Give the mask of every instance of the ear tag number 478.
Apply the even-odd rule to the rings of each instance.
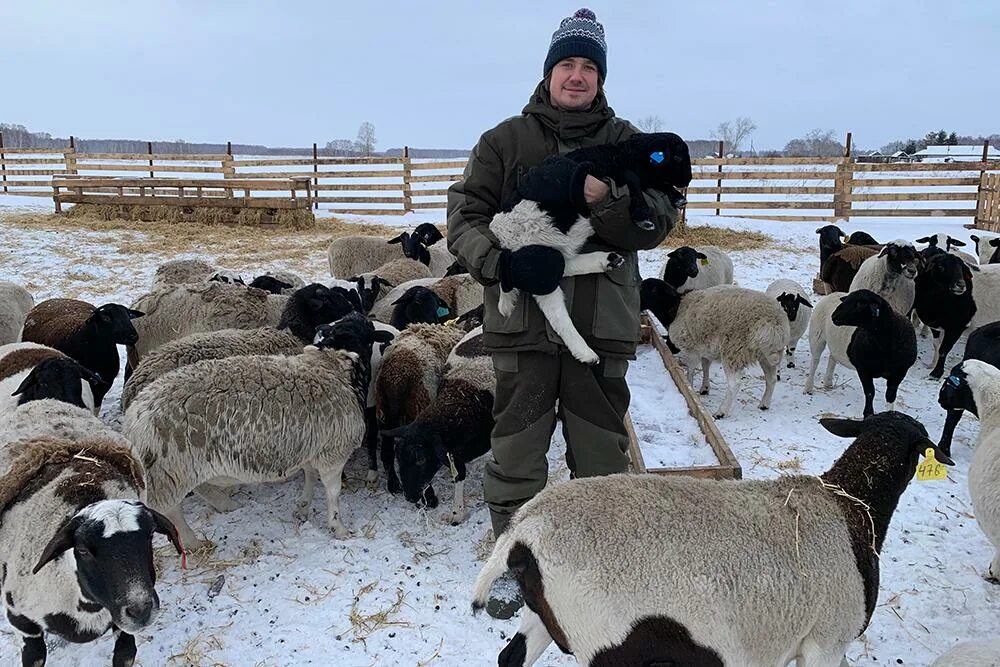
[[[916,478],[919,481],[939,481],[947,479],[947,470],[945,465],[936,460],[933,449],[927,448],[925,452],[925,459],[917,465]]]

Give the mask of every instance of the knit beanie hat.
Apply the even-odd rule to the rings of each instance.
[[[605,81],[607,72],[606,57],[607,49],[603,25],[597,21],[594,12],[586,8],[581,8],[571,16],[563,19],[558,29],[554,32],[543,68],[543,75],[547,75],[558,62],[570,57],[586,57],[597,65],[601,81]]]

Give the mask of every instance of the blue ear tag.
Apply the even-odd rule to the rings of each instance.
[[[650,154],[650,162],[654,164],[662,164],[665,159],[665,154],[661,151],[656,151]]]
[[[956,387],[960,386],[961,382],[960,378],[954,375],[950,375],[947,379],[947,383],[952,385]]]
[[[448,316],[450,312],[449,308],[441,306],[437,310],[437,314],[438,318],[442,318]]]

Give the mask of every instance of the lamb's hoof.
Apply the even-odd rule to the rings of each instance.
[[[293,518],[299,522],[304,523],[308,520],[310,512],[310,503],[298,502],[294,511],[293,512]]]
[[[463,509],[464,510],[458,511],[453,510],[448,516],[448,522],[453,526],[457,526],[465,522],[468,518],[469,514],[467,510]]]
[[[573,356],[580,362],[589,365],[599,364],[600,358],[596,353],[589,349],[573,352]]]
[[[612,251],[611,253],[608,253],[607,261],[606,270],[609,271],[615,270],[621,267],[625,263],[625,258],[621,255]]]
[[[709,394],[709,390],[707,389],[702,389],[700,390],[699,391],[699,395],[705,396]]]
[[[724,418],[725,414],[720,412],[719,413],[715,413],[713,416],[714,419],[719,420]]]
[[[761,411],[765,411],[769,410],[769,406],[762,404],[758,406]]]
[[[350,533],[343,524],[338,522],[338,524],[329,527],[333,534],[335,539],[341,540],[345,540],[351,537]]]

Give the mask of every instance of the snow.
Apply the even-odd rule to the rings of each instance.
[[[192,556],[185,572],[165,541],[158,541],[160,617],[138,637],[138,665],[446,665],[493,664],[518,622],[471,616],[468,593],[481,565],[489,519],[481,499],[482,462],[472,465],[465,494],[473,513],[467,522],[454,528],[442,521],[451,499],[450,484],[440,475],[436,484],[442,507],[426,512],[364,483],[364,454],[351,461],[341,506],[352,539],[337,542],[325,528],[325,504],[317,493],[309,521],[301,525],[291,517],[302,480],[240,488],[234,498],[245,506],[231,513],[217,514],[193,496],[184,503],[191,524],[218,546],[210,557]],[[847,652],[851,665],[927,665],[956,641],[1000,636],[1000,588],[981,579],[994,551],[973,519],[966,474],[979,424],[967,416],[956,430],[953,452],[957,464],[944,482],[912,482],[900,502],[882,552],[880,598],[869,627]],[[819,474],[827,469],[849,443],[822,430],[817,418],[829,414],[859,417],[864,403],[857,377],[839,368],[834,389],[802,395],[809,346],[799,345],[796,369],[784,369],[768,413],[755,408],[764,387],[758,369],[749,370],[732,414],[717,423],[748,478],[768,478],[791,473]],[[118,247],[123,237],[141,233],[98,232],[62,227],[57,231],[5,224],[1,216],[15,206],[52,205],[47,199],[0,198],[0,279],[29,283],[37,299],[62,296],[128,303],[145,290],[161,257],[151,250],[129,255]],[[740,286],[763,290],[775,278],[792,278],[808,288],[817,269],[816,224],[692,216],[689,224],[717,224],[769,232],[784,249],[731,252]],[[688,443],[668,409],[677,405],[656,381],[654,359],[644,351],[631,367],[632,415],[644,438]],[[920,339],[920,358],[901,386],[897,408],[920,418],[936,441],[945,413],[935,404],[939,383],[926,379],[930,341]],[[944,232],[968,241],[961,218],[887,221],[864,219],[840,226],[847,232],[862,228],[882,240]],[[51,665],[108,664],[114,640],[108,636],[82,646],[51,642]],[[321,278],[326,250],[318,244],[310,256],[280,263],[280,267]],[[6,625],[0,626],[0,664],[17,664],[20,641]],[[557,429],[549,455],[551,481],[567,479],[562,436]],[[377,221],[398,225],[445,221],[442,211],[385,217]],[[710,395],[700,398],[710,412],[720,407],[724,386],[721,370],[715,365]],[[656,276],[666,258],[663,249],[641,253],[642,275]],[[120,376],[101,414],[110,424],[119,424]],[[552,647],[537,664],[551,666],[576,664]],[[207,248],[190,254],[215,261],[218,249]],[[957,363],[964,342],[950,356]]]

